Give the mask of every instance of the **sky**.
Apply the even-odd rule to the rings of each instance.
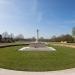
[[[25,38],[35,37],[36,35],[36,30],[39,29],[39,36],[42,37],[48,38],[53,36],[54,35],[58,36],[64,34],[71,34],[71,31],[74,26],[75,28],[75,0],[0,0],[0,33],[2,34],[3,32],[14,33],[15,35],[22,34],[26,37]]]

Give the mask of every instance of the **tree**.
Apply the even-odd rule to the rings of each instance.
[[[0,33],[0,43],[2,40],[2,35]]]
[[[15,39],[14,38],[14,34],[12,32],[9,36],[9,38]]]
[[[13,37],[14,39],[14,34],[10,33],[12,34],[8,34],[7,32],[3,32],[5,33],[2,33],[2,42],[10,43],[15,41],[14,40]]]
[[[72,32],[72,36],[74,39],[74,43],[75,41],[75,27],[73,27]]]
[[[56,36],[54,34],[51,39],[50,40],[50,41],[55,42],[56,42]]]
[[[61,41],[65,42],[65,41],[70,43],[74,42],[74,39],[71,35],[67,34],[66,35],[62,35],[55,38],[52,38],[51,41],[56,42],[61,42]]]
[[[12,32],[9,36],[8,41],[11,42],[15,42],[14,35]]]
[[[74,39],[71,35],[67,34],[68,35],[65,35],[61,38],[63,38],[63,42],[64,41],[70,42],[68,43],[74,42]]]
[[[21,34],[20,34],[16,36],[16,40],[24,40],[24,36]]]
[[[72,36],[75,37],[75,27],[73,27],[72,32]]]
[[[41,40],[45,39],[43,38],[45,37],[40,37]]]
[[[34,37],[32,37],[31,40],[34,41],[37,39]]]
[[[9,36],[10,35],[6,32],[2,33],[2,35],[3,38],[8,38]]]
[[[40,41],[44,41],[44,37],[40,37],[39,40]]]

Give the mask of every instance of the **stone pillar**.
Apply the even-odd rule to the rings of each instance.
[[[37,34],[36,41],[38,44],[39,38],[39,30],[37,28]]]

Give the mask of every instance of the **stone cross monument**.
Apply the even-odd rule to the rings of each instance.
[[[37,28],[36,33],[36,41],[35,42],[31,42],[28,47],[24,47],[19,50],[22,51],[24,50],[25,51],[53,51],[57,50],[51,47],[48,47],[47,44],[46,44],[43,42],[39,42],[39,30]]]
[[[37,28],[37,34],[36,41],[38,44],[39,40],[39,30]]]

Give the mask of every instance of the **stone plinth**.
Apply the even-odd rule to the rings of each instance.
[[[37,42],[39,43],[36,42],[34,43],[30,43],[29,47],[39,48],[46,47],[46,44],[45,43]]]
[[[24,47],[18,50],[21,51],[56,51],[56,49],[52,47],[48,47],[45,43],[39,42],[33,42],[35,43],[30,43],[30,44],[28,47]]]

